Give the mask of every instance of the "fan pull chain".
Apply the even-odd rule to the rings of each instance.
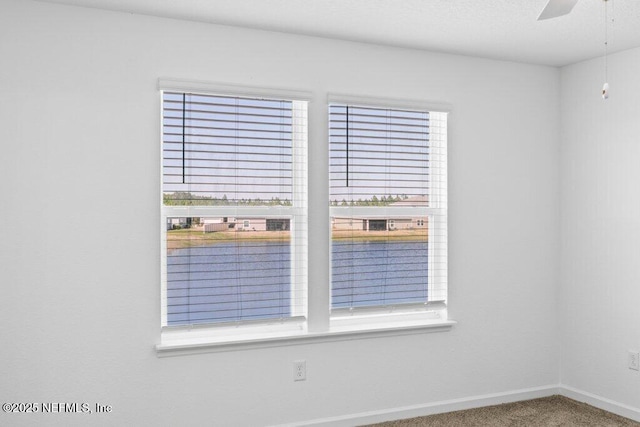
[[[605,100],[609,98],[608,70],[608,9],[607,4],[608,0],[604,0],[604,21],[605,31],[604,54],[604,84],[602,88],[602,98]]]

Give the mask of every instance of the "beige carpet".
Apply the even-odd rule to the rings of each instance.
[[[376,427],[417,427],[421,426],[436,427],[542,427],[554,426],[571,427],[575,426],[594,427],[639,427],[639,423],[562,396],[549,397],[499,405],[433,415],[429,416],[375,424]]]

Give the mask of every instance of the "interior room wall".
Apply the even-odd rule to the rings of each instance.
[[[561,170],[562,194],[562,259],[560,321],[562,328],[562,358],[561,381],[564,385],[631,407],[636,417],[640,415],[640,372],[628,369],[628,350],[640,351],[640,261],[640,193],[639,188],[640,174],[640,48],[608,56],[608,76],[611,97],[605,102],[599,94],[604,81],[604,57],[562,68],[561,126],[562,142]]]
[[[557,307],[560,242],[559,187],[560,71],[553,68],[189,22],[27,1],[0,0],[0,192],[2,213],[0,326],[0,401],[5,402],[86,402],[112,405],[113,413],[87,416],[75,414],[0,414],[0,424],[104,425],[271,425],[455,401],[463,402],[556,386],[559,376]],[[304,90],[314,93],[310,109],[311,174],[323,174],[326,163],[326,95],[332,93],[444,102],[451,105],[449,186],[450,316],[459,322],[452,331],[158,359],[154,349],[160,330],[159,192],[160,188],[160,99],[156,84],[159,77]],[[320,197],[312,205],[310,244],[326,241],[328,226],[312,213],[326,206]],[[328,253],[312,260],[311,287],[327,286]],[[307,360],[307,381],[292,382],[292,360]],[[594,276],[580,302],[606,290]],[[629,338],[637,326],[611,330]],[[326,193],[325,183],[311,185],[313,195]],[[620,345],[620,364],[628,342]]]

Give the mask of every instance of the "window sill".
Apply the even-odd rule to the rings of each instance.
[[[389,322],[353,324],[349,322],[339,325],[332,326],[330,330],[325,332],[309,332],[305,330],[283,332],[279,333],[263,334],[222,341],[213,341],[200,338],[194,339],[187,338],[159,344],[155,348],[158,357],[166,357],[206,353],[246,350],[331,342],[376,338],[388,336],[394,336],[449,331],[458,322],[451,320],[446,320],[429,318],[424,320],[408,320]]]

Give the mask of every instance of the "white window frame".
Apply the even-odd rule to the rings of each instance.
[[[425,326],[436,325],[442,322],[451,322],[448,318],[446,294],[447,270],[446,208],[447,166],[447,133],[446,128],[439,135],[432,135],[430,140],[431,150],[446,160],[430,164],[432,179],[443,192],[431,191],[429,207],[399,207],[333,206],[329,203],[330,218],[339,217],[395,218],[423,216],[428,218],[428,254],[427,261],[432,268],[436,262],[444,267],[440,269],[428,268],[428,302],[424,304],[409,304],[359,308],[355,309],[334,309],[330,317],[330,330],[347,330],[370,329],[382,325],[389,327],[401,327],[407,322],[416,322]],[[429,112],[432,119],[447,120],[451,109],[448,105],[436,103],[426,103],[418,101],[378,98],[338,94],[328,95],[327,109],[333,104],[394,109],[404,109]]]
[[[160,193],[161,227],[160,233],[161,265],[161,333],[160,342],[157,346],[158,351],[169,348],[203,346],[253,340],[262,337],[287,336],[299,334],[306,330],[307,304],[307,203],[307,160],[308,122],[307,107],[310,97],[308,93],[291,91],[212,84],[201,82],[187,82],[165,79],[160,79],[158,85],[161,99],[163,92],[167,91],[229,96],[280,99],[292,101],[294,110],[292,125],[293,131],[292,164],[292,206],[167,206],[163,204],[162,189]],[[224,217],[243,218],[245,222],[251,222],[251,218],[289,218],[291,237],[291,288],[292,310],[291,316],[284,319],[273,319],[227,323],[214,323],[180,326],[167,326],[167,220],[173,217]],[[159,138],[161,146],[159,164],[162,164],[162,138]],[[161,183],[163,179],[163,172],[161,167],[160,175]],[[160,133],[162,136],[162,119]]]
[[[356,338],[371,338],[431,332],[447,332],[457,323],[447,317],[446,302],[407,309],[381,312],[377,310],[332,315],[330,309],[330,211],[338,207],[329,207],[328,200],[328,121],[328,104],[333,103],[357,104],[390,108],[408,108],[432,111],[451,112],[447,104],[408,101],[333,94],[327,96],[326,102],[314,103],[310,92],[166,79],[158,79],[159,91],[178,91],[235,96],[259,97],[307,101],[309,115],[305,119],[311,145],[305,139],[304,160],[297,162],[294,171],[294,192],[309,194],[312,200],[304,199],[304,204],[296,214],[309,218],[309,226],[314,228],[315,241],[307,241],[307,225],[291,220],[292,245],[307,248],[303,255],[292,254],[292,271],[303,279],[294,291],[302,293],[307,311],[289,319],[248,322],[239,325],[200,325],[189,327],[161,328],[160,341],[155,347],[159,357],[282,346],[349,340]],[[210,207],[164,206],[160,190],[161,219],[160,224],[162,271],[162,318],[166,320],[166,217],[208,216]],[[278,218],[289,217],[292,211],[277,207],[252,207],[250,212],[240,211],[234,207],[217,207],[211,217],[249,217]],[[313,257],[313,269],[309,269],[307,256]],[[312,218],[307,215],[308,206],[312,209]],[[162,121],[159,130],[162,136]],[[424,217],[424,208],[419,214]],[[305,230],[298,234],[294,230]],[[380,214],[379,210],[370,214]]]

